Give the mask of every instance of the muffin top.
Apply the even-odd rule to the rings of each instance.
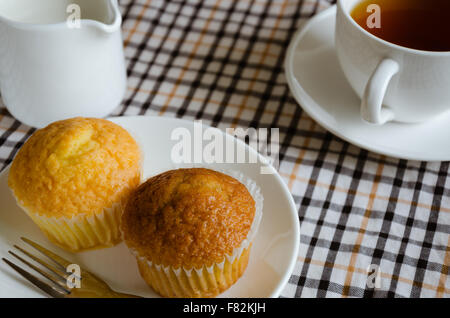
[[[88,118],[74,118],[53,123],[46,127],[35,132],[22,147],[13,161],[10,171],[8,182],[20,204],[31,212],[50,217],[72,217],[79,214],[92,215],[100,212],[114,203],[123,200],[140,182],[141,153],[137,143],[125,129],[107,120]]]
[[[156,264],[177,268],[182,267],[186,269],[203,267],[222,262],[226,254],[231,255],[234,248],[238,248],[246,237],[251,227],[255,212],[255,202],[245,186],[235,179],[222,173],[201,168],[172,170],[151,178],[137,188],[127,202],[122,219],[122,229],[125,241],[128,246]]]

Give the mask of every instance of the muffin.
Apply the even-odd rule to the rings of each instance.
[[[136,256],[140,273],[149,286],[163,297],[213,297],[226,290],[240,278],[247,266],[252,240],[255,235],[262,212],[262,198],[257,187],[250,181],[250,187],[258,201],[257,204],[245,185],[234,178],[223,173],[202,168],[172,170],[151,178],[137,188],[127,202],[122,219],[121,229],[126,244]]]
[[[53,123],[46,127],[35,132],[22,147],[13,161],[9,174],[8,183],[18,203],[49,239],[53,243],[67,250],[75,252],[93,248],[110,247],[122,241],[119,226],[124,204],[130,193],[139,185],[141,177],[141,154],[138,144],[125,129],[107,120],[90,118],[74,118]]]

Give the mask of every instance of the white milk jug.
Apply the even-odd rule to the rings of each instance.
[[[77,116],[94,117],[104,117],[120,104],[126,90],[126,77],[121,30],[121,17],[118,6],[117,0],[0,0],[0,90],[1,96],[8,110],[16,118],[29,126],[42,127],[54,121]]]

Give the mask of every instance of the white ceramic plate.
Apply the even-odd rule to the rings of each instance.
[[[339,137],[362,148],[393,157],[405,159],[431,161],[445,161],[450,160],[450,149],[448,142],[450,135],[450,112],[435,120],[422,124],[413,124],[389,123],[382,126],[377,126],[366,123],[360,118],[360,100],[349,85],[340,67],[334,48],[335,22],[336,8],[333,6],[308,21],[293,37],[286,56],[285,65],[285,70],[288,83],[293,95],[304,110],[322,126]]]
[[[254,180],[261,188],[264,199],[263,216],[258,233],[252,248],[249,264],[246,271],[237,283],[220,296],[224,297],[277,297],[291,275],[297,257],[299,244],[299,225],[296,208],[288,189],[278,174],[260,174],[260,164],[215,164],[212,168],[237,170]],[[112,248],[73,254],[67,253],[51,244],[34,224],[16,204],[7,185],[8,167],[0,176],[0,257],[13,258],[6,252],[15,244],[24,246],[19,237],[25,236],[47,247],[74,262],[83,266],[102,277],[113,289],[147,297],[158,297],[140,278],[134,257],[129,253],[124,243]],[[157,117],[118,117],[111,120],[121,125],[134,135],[143,148],[144,156],[144,177],[146,178],[176,167],[171,160],[171,148],[177,141],[171,141],[171,133],[176,128],[185,127],[193,134],[194,122],[176,119]],[[0,297],[43,297],[45,294],[23,279],[4,263],[0,261]],[[236,149],[250,149],[243,143],[238,141]],[[228,134],[225,138],[234,138]]]

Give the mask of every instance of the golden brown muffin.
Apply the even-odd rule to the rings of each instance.
[[[91,248],[114,245],[120,241],[119,224],[124,202],[132,190],[140,184],[141,152],[136,142],[125,129],[107,120],[88,118],[74,118],[56,122],[34,133],[19,151],[11,166],[8,182],[19,204],[39,226],[52,242],[71,251],[78,251]]]
[[[126,243],[138,257],[138,265],[144,280],[160,294],[169,297],[209,297],[217,295],[232,285],[243,273],[247,265],[250,243],[238,251],[249,232],[255,215],[255,202],[245,186],[237,180],[220,172],[199,168],[168,171],[152,178],[137,188],[128,201],[122,218],[122,229]]]

